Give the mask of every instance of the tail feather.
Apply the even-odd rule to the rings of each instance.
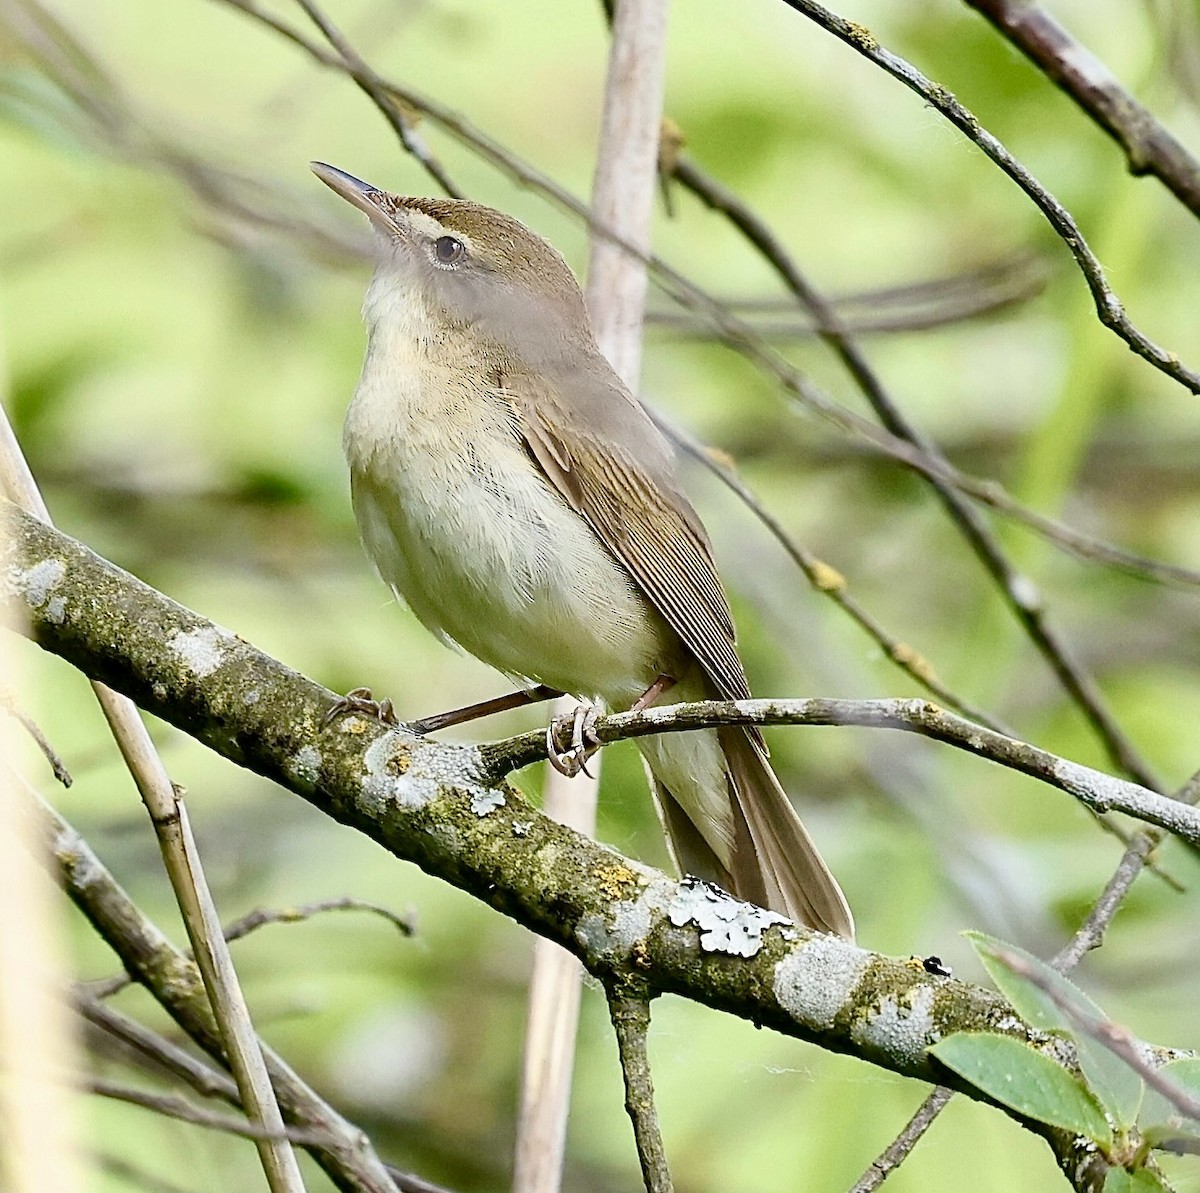
[[[647,763],[646,770],[672,858],[680,873],[694,876],[716,884],[741,899],[762,906],[779,906],[780,897],[776,887],[769,892],[765,874],[757,868],[742,868],[737,879],[722,862],[670,790],[657,779]],[[735,802],[736,821],[733,852],[735,856],[754,849],[749,827]]]
[[[802,924],[853,939],[855,926],[847,901],[767,761],[762,748],[741,728],[729,727],[719,730],[721,745],[729,766],[730,787],[734,802],[747,823],[754,848],[750,850],[735,850],[729,868],[736,886],[744,871],[762,870],[779,889],[787,915]]]
[[[663,772],[662,747],[647,749],[649,771],[659,816],[679,870],[716,883],[740,898],[780,912],[802,925],[854,939],[854,923],[847,901],[769,765],[763,749],[742,727],[725,727],[715,732],[725,761],[731,832],[721,834],[729,843],[701,830],[682,802],[649,766],[652,758]],[[645,744],[664,742],[651,737]]]

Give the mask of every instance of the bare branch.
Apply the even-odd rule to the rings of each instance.
[[[30,736],[50,765],[55,778],[63,786],[69,788],[73,783],[72,777],[59,756],[36,722],[22,710],[11,692],[0,689],[0,708],[20,724]]]
[[[953,1096],[953,1092],[945,1087],[937,1087],[928,1095],[910,1121],[868,1168],[850,1189],[849,1193],[871,1193],[880,1186],[890,1173],[904,1161]]]
[[[348,73],[384,116],[404,147],[451,197],[462,198],[465,194],[456,186],[403,111],[382,85],[377,75],[370,69],[332,22],[312,0],[296,0],[343,61]]]
[[[75,988],[74,1001],[77,1010],[87,1021],[157,1066],[184,1081],[199,1093],[207,1097],[219,1097],[229,1103],[240,1107],[240,1099],[236,1084],[224,1073],[217,1070],[170,1040],[103,1002],[83,989]]]
[[[891,335],[938,329],[976,320],[1031,300],[1044,291],[1046,276],[1039,259],[1024,254],[964,273],[907,285],[830,296],[828,300],[836,313],[841,327],[853,335]],[[743,300],[725,299],[727,308],[753,321],[758,334],[767,341],[797,339],[818,335],[817,322],[796,309],[796,304],[788,299]],[[648,312],[646,323],[686,336],[727,339],[708,322],[692,314],[662,310]]]
[[[282,1138],[302,1146],[314,1147],[327,1146],[331,1141],[330,1137],[321,1131],[304,1128],[284,1128],[276,1133],[260,1123],[208,1110],[197,1106],[180,1096],[146,1091],[101,1078],[89,1078],[84,1085],[94,1094],[152,1110],[160,1114],[206,1128],[212,1129],[258,1141],[263,1141]]]
[[[410,912],[400,915],[381,905],[347,896],[343,896],[295,906],[275,909],[259,908],[233,921],[224,928],[224,936],[227,941],[233,942],[268,924],[292,924],[306,921],[318,915],[339,911],[362,911],[378,916],[392,925],[406,938],[415,935],[414,913]]]
[[[1143,829],[1133,837],[1112,876],[1073,938],[1052,961],[1053,968],[1065,974],[1074,969],[1088,952],[1100,946],[1108,927],[1143,867],[1151,863],[1154,853],[1166,834],[1160,829]],[[1176,794],[1176,800],[1183,805],[1194,806],[1200,799],[1200,770]]]
[[[606,991],[610,1016],[617,1039],[625,1090],[625,1105],[632,1124],[646,1193],[672,1193],[673,1187],[660,1131],[646,1044],[650,1018],[649,1004],[645,996],[609,986]]]
[[[301,922],[327,912],[347,910],[364,911],[380,916],[397,928],[405,937],[415,934],[415,913],[410,912],[402,916],[380,905],[346,896],[288,908],[270,909],[257,909],[225,926],[222,932],[225,940],[231,943],[268,924],[288,924]],[[108,999],[135,980],[128,972],[88,983],[86,992],[94,999]]]
[[[596,720],[593,727],[595,738],[604,743],[635,737],[736,724],[770,725],[849,726],[900,730],[931,738],[1028,775],[1069,794],[1096,813],[1117,811],[1165,829],[1191,845],[1200,848],[1200,811],[1147,788],[1066,759],[957,716],[928,701],[916,699],[851,700],[810,698],[769,700],[706,701],[613,714]],[[545,756],[544,735],[535,731],[479,747],[488,775],[500,776]]]
[[[982,15],[1123,148],[1131,175],[1155,175],[1193,215],[1200,217],[1200,162],[1140,103],[1122,87],[1107,67],[1058,23],[1052,15],[1030,0],[963,0]]]

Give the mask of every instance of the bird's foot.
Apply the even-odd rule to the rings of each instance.
[[[587,769],[587,761],[602,744],[593,730],[601,710],[595,705],[590,703],[581,703],[570,713],[554,717],[548,724],[546,734],[547,756],[550,766],[568,778],[574,777],[582,772],[590,777],[595,778]],[[569,741],[568,748],[561,745],[564,740]]]
[[[381,701],[375,700],[370,689],[365,687],[358,687],[337,698],[324,715],[324,723],[326,727],[339,717],[351,713],[357,713],[374,719],[389,726],[399,725],[391,700],[386,698]]]

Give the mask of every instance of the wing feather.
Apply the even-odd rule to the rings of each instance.
[[[500,380],[506,397],[512,402],[530,452],[555,487],[586,520],[697,659],[721,698],[744,699],[750,692],[736,648],[732,616],[702,523],[676,480],[670,446],[644,410],[606,365],[570,379],[569,398],[565,385],[521,371],[505,371]]]

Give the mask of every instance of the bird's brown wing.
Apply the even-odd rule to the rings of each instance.
[[[531,454],[556,489],[586,520],[703,667],[720,699],[742,699],[750,693],[736,648],[733,621],[702,523],[676,480],[671,448],[644,410],[600,358],[594,367],[564,378],[516,370],[503,372],[498,381],[517,414],[518,425]]]

